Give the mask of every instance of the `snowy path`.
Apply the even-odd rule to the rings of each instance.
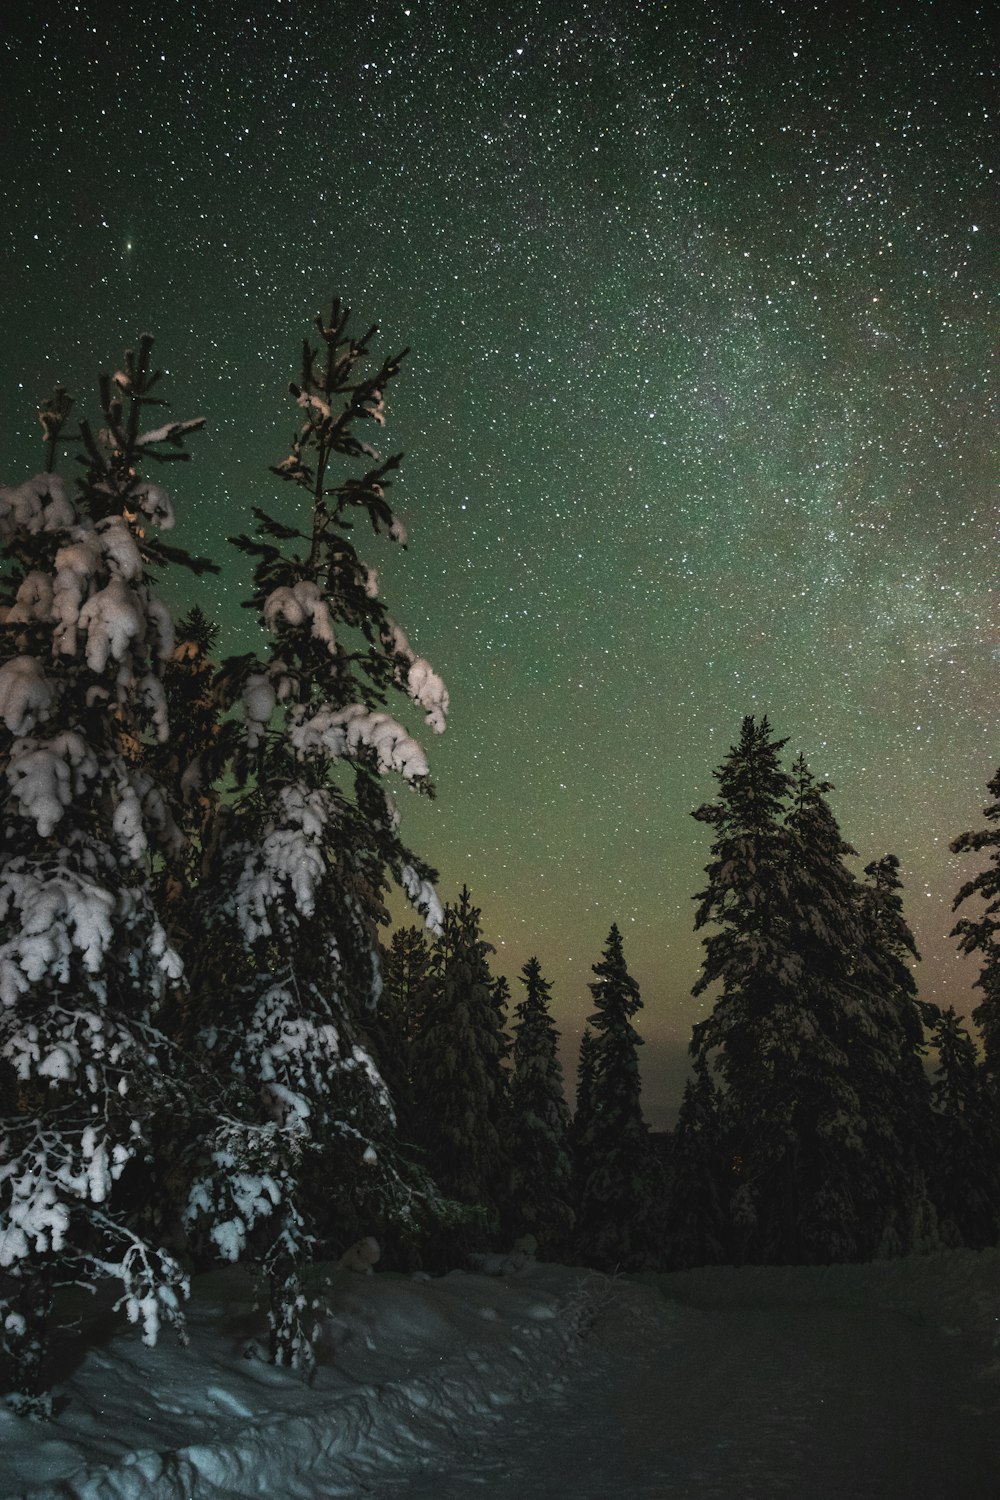
[[[695,1313],[659,1348],[654,1334],[635,1353],[604,1349],[595,1365],[556,1397],[506,1416],[505,1425],[443,1472],[438,1464],[376,1491],[395,1500],[464,1500],[479,1493],[493,1500],[760,1500],[996,1500],[1000,1495],[1000,1429],[995,1416],[975,1407],[977,1398],[991,1405],[963,1342],[892,1311],[824,1306],[725,1307]]]

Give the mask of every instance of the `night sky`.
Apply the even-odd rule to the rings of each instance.
[[[761,714],[838,787],[833,806],[864,862],[890,850],[900,855],[925,997],[969,1008],[974,966],[953,956],[951,898],[971,867],[948,854],[949,840],[980,822],[986,782],[999,763],[994,391],[990,373],[996,269],[987,9],[939,5],[603,4],[341,3],[29,4],[3,11],[0,410],[6,484],[42,467],[35,403],[60,378],[82,398],[144,328],[154,332],[177,416],[206,416],[193,464],[171,472],[183,544],[217,555],[256,503],[286,511],[292,497],[266,470],[285,455],[295,411],[285,392],[312,317],[334,292],[383,330],[383,350],[414,349],[391,393],[386,450],[408,455],[393,498],[410,531],[408,552],[371,541],[388,605],[451,688],[451,727],[429,745],[438,801],[400,795],[408,841],[441,870],[445,899],[467,880],[509,978],[536,952],[549,979],[570,1065],[588,1008],[590,971],[615,920],[644,997],[646,1114],[657,1125],[676,1106],[700,957],[691,901],[708,856],[707,829],[691,820],[746,713]],[[244,562],[234,552],[220,584],[179,580],[172,596],[220,618],[227,652],[253,646]]]

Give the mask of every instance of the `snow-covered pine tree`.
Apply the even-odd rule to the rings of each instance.
[[[498,1226],[507,1169],[500,1131],[504,1107],[504,1084],[501,1065],[503,1040],[488,956],[494,950],[482,935],[480,910],[473,905],[469,890],[463,886],[457,903],[446,905],[441,933],[433,946],[431,968],[420,1003],[418,1027],[412,1049],[411,1080],[414,1138],[422,1149],[430,1176],[448,1198],[478,1212],[476,1220],[470,1219],[463,1233],[428,1249],[431,1258],[445,1258],[460,1249],[482,1249]]]
[[[521,978],[526,994],[516,1007],[508,1101],[509,1109],[508,1145],[511,1164],[508,1217],[513,1236],[534,1235],[543,1258],[556,1259],[568,1249],[573,1221],[573,1173],[569,1142],[570,1117],[564,1094],[562,1069],[558,1057],[558,1035],[549,1010],[550,983],[543,978],[539,961],[535,956],[522,967]]]
[[[996,1244],[1000,1227],[1000,1134],[973,1039],[953,1006],[940,1013],[930,1037],[938,1058],[931,1086],[934,1108],[934,1144],[931,1166],[931,1188],[944,1242],[980,1249]]]
[[[850,1045],[851,1080],[860,1098],[867,1127],[861,1218],[868,1231],[861,1258],[932,1248],[938,1241],[927,1179],[933,1136],[930,1084],[923,1064],[926,1048],[925,1025],[933,1024],[937,1009],[919,1000],[910,961],[920,958],[903,910],[898,857],[888,854],[868,864],[857,894],[861,937],[856,976],[863,1000]]]
[[[311,1310],[300,1279],[320,1240],[329,1254],[389,1217],[423,1213],[431,1189],[395,1151],[393,1105],[366,1039],[382,987],[377,930],[387,917],[381,900],[390,877],[397,881],[434,931],[442,916],[429,869],[403,846],[386,779],[397,775],[419,791],[431,791],[425,752],[384,706],[395,692],[416,701],[433,731],[444,731],[448,700],[443,682],[413,650],[381,600],[376,570],[363,561],[353,540],[358,520],[402,544],[406,537],[386,498],[399,455],[383,458],[354,431],[360,423],[384,424],[386,388],[398,373],[403,354],[373,364],[369,348],[377,329],[354,336],[347,310],[335,301],[329,319],[316,318],[319,346],[304,342],[300,379],[289,387],[299,413],[290,454],[272,471],[305,499],[305,514],[297,524],[255,509],[257,536],[233,539],[255,561],[253,607],[272,642],[265,654],[230,659],[215,684],[223,709],[233,709],[222,740],[236,787],[220,806],[206,854],[199,908],[205,941],[193,978],[202,1060],[236,1090],[230,1118],[215,1132],[190,1197],[190,1216],[225,1259],[249,1259],[269,1281],[272,1359],[304,1367],[312,1362]]]
[[[642,1041],[631,1021],[641,1007],[639,987],[628,971],[620,931],[613,923],[601,960],[591,968],[597,978],[589,985],[596,1010],[587,1020],[594,1033],[592,1103],[590,1118],[578,1141],[580,1195],[578,1204],[577,1251],[583,1262],[604,1270],[641,1268],[649,1253],[650,1193],[652,1174],[647,1128],[641,1112],[638,1048]]]
[[[983,996],[972,1015],[982,1037],[986,1069],[1000,1106],[1000,773],[999,769],[987,785],[991,800],[982,811],[988,827],[959,835],[951,844],[952,852],[960,854],[972,853],[986,857],[986,862],[974,877],[963,884],[954,901],[954,910],[973,897],[981,904],[976,915],[960,918],[951,934],[959,938],[959,948],[963,954],[980,956],[980,971],[974,986]]]
[[[69,1283],[90,1288],[118,1281],[119,1304],[152,1344],[163,1321],[181,1327],[186,1278],[175,1258],[143,1235],[121,1197],[122,1177],[148,1154],[153,1118],[166,1105],[165,1042],[155,1019],[165,991],[181,970],[152,897],[151,866],[158,852],[176,853],[180,840],[166,790],[143,763],[142,742],[169,735],[163,678],[174,640],[169,611],[154,590],[150,570],[173,561],[208,567],[148,534],[173,525],[171,500],[143,471],[148,461],[184,458],[183,438],[203,425],[201,419],[144,425],[159,375],[150,365],[152,338],[145,334],[116,375],[100,377],[102,425],[78,424],[85,472],[73,497],[52,468],[72,403],[62,389],[40,412],[48,454],[48,471],[0,494],[0,538],[4,545],[0,623],[0,797],[3,813],[0,895],[0,1325],[22,1411],[45,1411],[43,1363],[54,1288]]]

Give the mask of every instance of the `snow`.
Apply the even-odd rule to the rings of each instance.
[[[273,632],[278,632],[282,625],[300,629],[308,620],[312,637],[325,643],[330,654],[335,655],[337,650],[332,624],[329,606],[317,584],[309,580],[299,580],[291,587],[281,586],[272,591],[263,602],[262,611],[265,624]]]
[[[77,519],[74,507],[68,498],[61,477],[52,473],[42,473],[34,476],[16,488],[0,487],[0,541],[6,541],[19,529],[23,528],[32,534],[59,531],[73,526]]]
[[[85,1324],[63,1343],[56,1418],[41,1426],[0,1411],[0,1494],[11,1500],[222,1500],[265,1495],[277,1500],[368,1495],[444,1500],[482,1493],[494,1500],[544,1496],[551,1500],[766,1500],[988,1500],[1000,1465],[996,1420],[1000,1379],[995,1360],[1000,1286],[1000,1253],[955,1251],[906,1260],[827,1268],[722,1268],[629,1279],[528,1262],[513,1274],[486,1276],[457,1271],[437,1280],[372,1270],[372,1246],[358,1258],[366,1274],[332,1266],[316,1369],[310,1381],[254,1358],[264,1329],[243,1270],[231,1268],[196,1277],[189,1316],[190,1348],[165,1335],[153,1350],[127,1331],[108,1337],[107,1314],[85,1303],[70,1308]]]
[[[386,713],[371,711],[356,703],[339,709],[323,708],[309,718],[293,723],[289,740],[301,757],[322,753],[333,761],[347,755],[357,755],[364,748],[374,752],[379,774],[394,770],[413,783],[429,775],[429,767],[422,748],[395,719]]]
[[[25,735],[50,711],[54,697],[53,687],[46,679],[37,660],[24,654],[12,658],[0,666],[0,715],[8,731],[15,735]]]

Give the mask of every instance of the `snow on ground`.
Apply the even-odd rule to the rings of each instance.
[[[131,1334],[90,1326],[57,1390],[64,1403],[55,1421],[37,1426],[0,1411],[0,1496],[5,1500],[216,1500],[383,1496],[388,1500],[454,1500],[476,1493],[503,1500],[842,1500],[996,1500],[1000,1493],[999,1252],[955,1252],[859,1267],[710,1269],[640,1279],[606,1278],[579,1270],[530,1264],[517,1274],[494,1277],[456,1272],[436,1280],[334,1272],[318,1368],[311,1383],[245,1355],[262,1330],[240,1270],[214,1272],[196,1279],[188,1350],[165,1337],[153,1351]]]

